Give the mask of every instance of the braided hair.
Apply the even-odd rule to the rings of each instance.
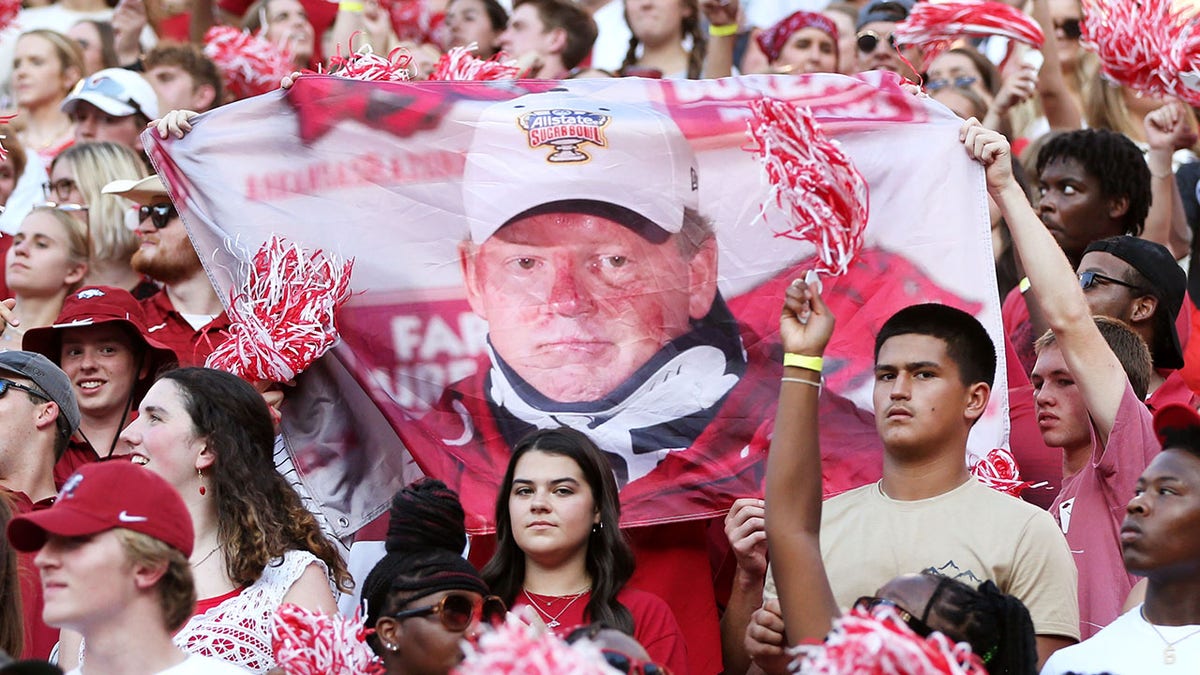
[[[992,581],[985,581],[976,588],[934,573],[925,573],[930,576],[939,577],[938,585],[931,596],[926,611],[936,613],[942,625],[949,629],[944,633],[952,639],[969,643],[973,651],[983,660],[990,675],[1037,675],[1037,654],[1034,627],[1028,611],[1021,601],[1013,596],[1002,593]]]
[[[688,56],[687,79],[700,79],[702,75],[703,65],[707,49],[707,34],[703,29],[700,9],[698,0],[679,0],[687,5],[690,10],[690,14],[681,20],[681,31],[684,36],[691,36],[692,46]],[[626,69],[637,65],[639,58],[638,52],[641,42],[632,31],[626,56],[621,67],[622,72]]]
[[[389,525],[385,546],[387,553],[374,567],[365,579],[362,596],[367,602],[366,627],[373,628],[381,617],[392,614],[414,600],[447,590],[466,590],[488,595],[487,587],[473,567],[461,556],[466,544],[464,512],[457,494],[440,481],[432,479],[422,479],[398,491],[393,497],[389,514]],[[378,653],[378,645],[373,634],[367,639]]]

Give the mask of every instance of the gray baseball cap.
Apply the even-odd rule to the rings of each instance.
[[[0,371],[7,371],[27,378],[48,395],[49,399],[58,405],[61,417],[65,424],[59,424],[59,430],[69,437],[80,426],[81,416],[69,377],[57,366],[41,353],[17,350],[0,351]]]

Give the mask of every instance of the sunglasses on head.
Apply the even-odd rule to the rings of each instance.
[[[1076,40],[1081,37],[1081,19],[1077,18],[1070,18],[1059,21],[1055,21],[1054,24],[1055,29],[1062,30],[1065,36],[1070,39]]]
[[[139,207],[138,216],[139,222],[144,222],[148,217],[155,228],[160,230],[168,226],[171,220],[179,215],[174,205],[170,203],[159,203],[150,205],[143,205]]]
[[[857,44],[858,48],[862,53],[867,54],[873,53],[875,50],[884,39],[881,35],[873,31],[868,30],[857,33]],[[887,44],[895,51],[896,45],[894,34],[888,34],[886,37]]]
[[[3,397],[10,388],[18,389],[26,392],[45,401],[50,401],[49,396],[29,386],[25,385],[6,379],[0,379],[0,397]]]
[[[930,92],[934,92],[947,87],[952,86],[960,88],[969,88],[978,81],[978,78],[973,76],[961,76],[951,79],[941,79],[930,81],[925,85],[925,89]]]
[[[481,621],[490,625],[496,625],[503,622],[507,610],[503,601],[498,596],[488,596],[478,603],[470,595],[459,593],[450,593],[434,604],[416,608],[399,611],[389,616],[395,619],[403,619],[437,614],[444,628],[452,632],[461,632],[466,630],[477,616]]]
[[[652,662],[643,660],[615,650],[602,649],[601,652],[604,659],[607,664],[624,675],[670,675],[670,671],[664,667]]]
[[[1094,271],[1089,271],[1077,274],[1082,288],[1086,290],[1101,285],[1113,284],[1125,287],[1140,292],[1142,289],[1135,285]]]
[[[935,631],[927,625],[923,619],[917,617],[890,599],[871,596],[864,596],[855,601],[853,608],[863,611],[870,612],[881,605],[892,608],[903,622],[915,633],[922,638],[927,637]]]

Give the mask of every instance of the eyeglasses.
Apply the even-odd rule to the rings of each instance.
[[[71,197],[71,192],[77,188],[77,184],[72,178],[63,178],[56,181],[42,183],[42,189],[47,200],[54,199],[61,201],[68,201]]]
[[[606,649],[601,649],[602,655],[607,664],[624,675],[670,675],[670,671],[666,668],[650,661],[646,661],[618,651]]]
[[[1096,285],[1113,284],[1139,291],[1143,289],[1133,284],[1093,271],[1088,271],[1078,274],[1079,281],[1082,289],[1086,290],[1098,286]]]
[[[44,393],[33,388],[7,379],[0,379],[0,397],[3,397],[9,388],[19,389],[39,398],[46,401],[51,401],[50,397]]]
[[[951,79],[941,79],[930,81],[925,85],[925,89],[929,92],[934,92],[947,87],[952,86],[960,88],[969,88],[977,82],[979,78],[972,76],[961,76]]]
[[[857,45],[859,50],[865,54],[873,53],[883,39],[878,33],[868,30],[857,33]],[[895,51],[896,45],[894,34],[887,34],[886,39],[889,46]]]
[[[401,619],[438,614],[444,628],[452,632],[463,632],[471,623],[477,617],[487,624],[495,625],[503,621],[507,610],[503,601],[498,596],[487,596],[478,606],[471,596],[460,593],[452,593],[445,596],[436,604],[400,611],[391,615],[392,618]]]
[[[854,609],[870,612],[878,606],[887,606],[895,610],[901,620],[920,637],[927,637],[935,631],[919,618],[889,599],[870,596],[864,596],[856,600],[853,606]]]
[[[1062,30],[1065,36],[1070,39],[1075,40],[1079,39],[1082,33],[1081,26],[1081,19],[1077,18],[1070,18],[1059,21],[1054,21],[1054,28],[1058,30]]]
[[[47,208],[70,213],[77,212],[87,212],[89,208],[83,205],[75,203],[61,203],[50,201],[35,203],[34,208]]]
[[[142,222],[149,218],[155,229],[161,230],[169,225],[171,220],[179,215],[173,203],[159,203],[150,205],[141,205],[138,211],[138,223]]]

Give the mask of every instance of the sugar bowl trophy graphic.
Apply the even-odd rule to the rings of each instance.
[[[519,117],[518,122],[527,133],[530,147],[549,146],[555,151],[545,159],[550,162],[558,163],[588,161],[590,156],[579,149],[582,144],[589,143],[602,147],[606,146],[604,130],[612,118],[599,112],[589,112],[566,109],[553,109],[551,110],[535,110]]]

